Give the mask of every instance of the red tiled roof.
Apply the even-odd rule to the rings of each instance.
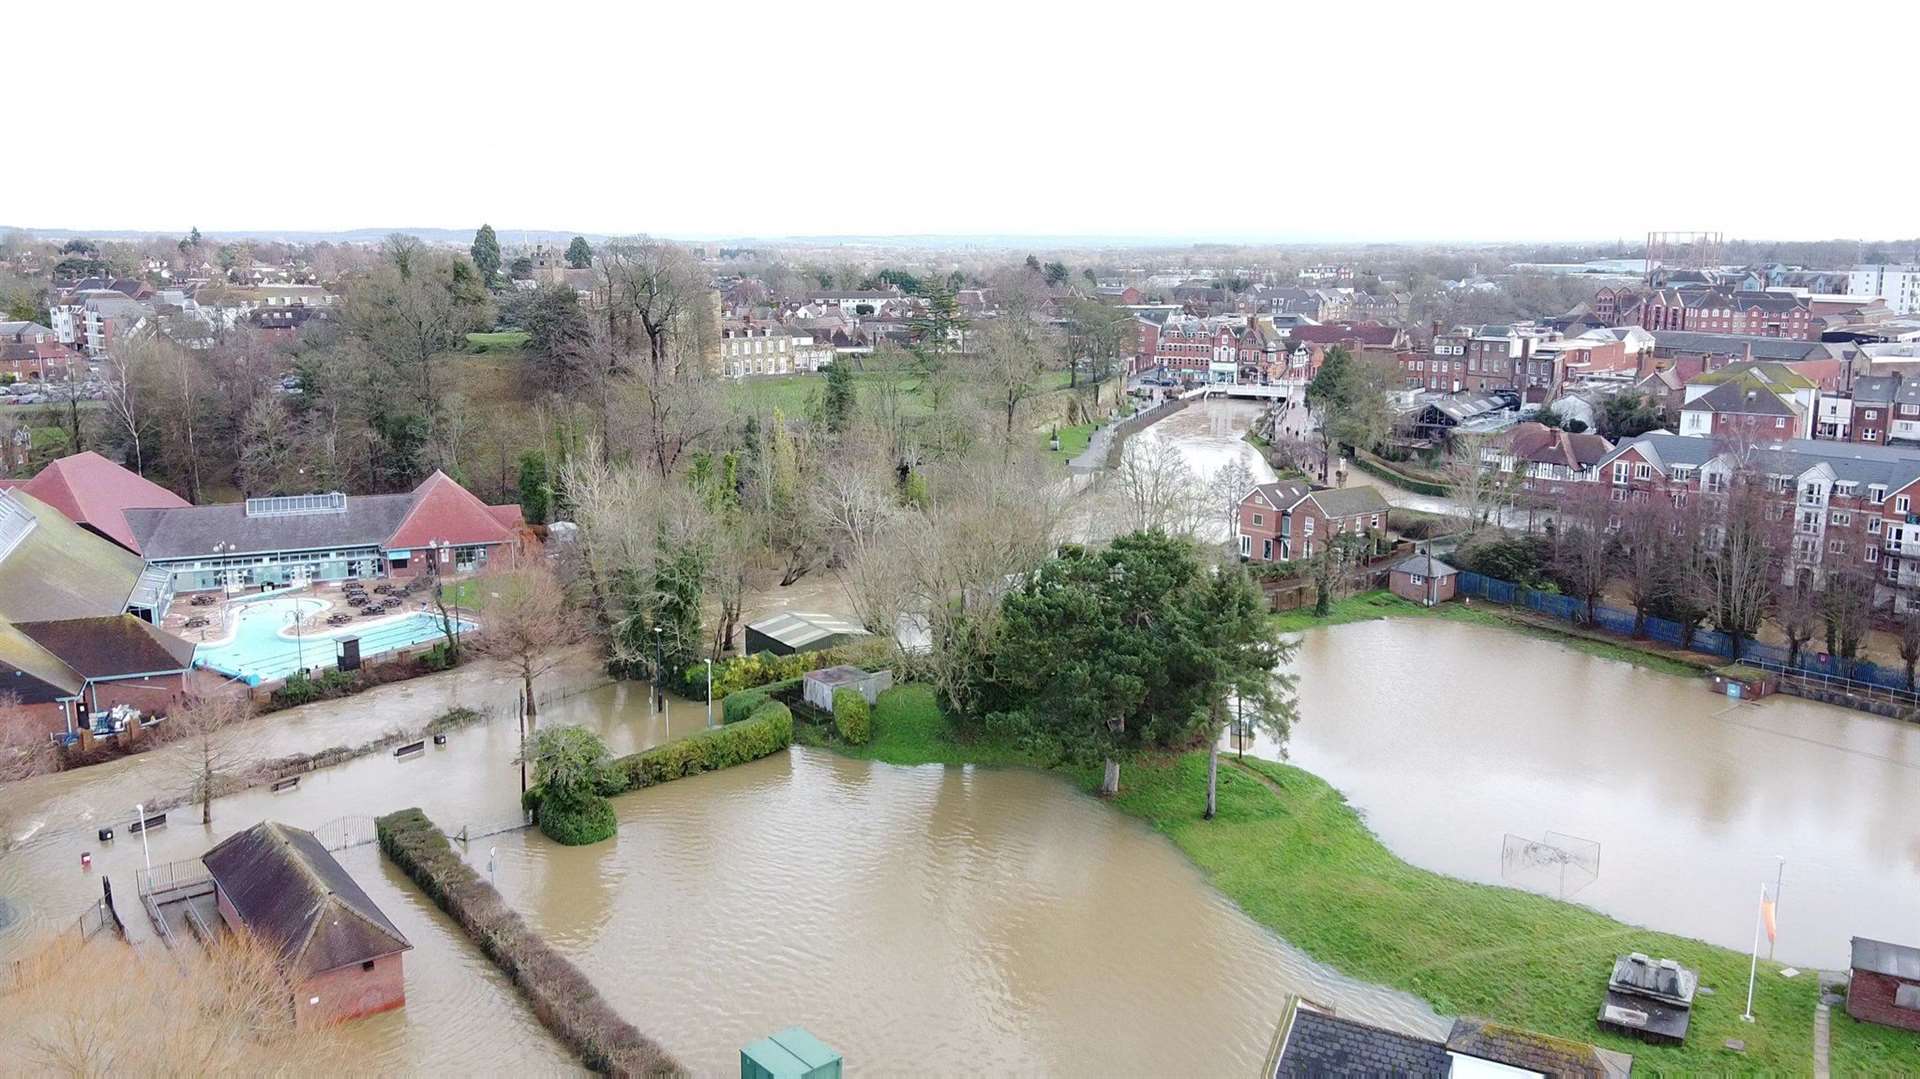
[[[184,508],[190,504],[179,496],[90,450],[53,461],[21,489],[52,506],[76,523],[96,531],[136,554],[141,550],[124,514],[127,509],[152,508]]]
[[[432,544],[468,545],[506,543],[512,539],[512,532],[489,507],[441,471],[437,470],[415,490],[413,505],[386,544],[387,548],[396,550],[428,547]]]
[[[516,503],[506,505],[491,505],[486,507],[489,513],[501,524],[509,529],[516,530],[525,524],[522,507]]]

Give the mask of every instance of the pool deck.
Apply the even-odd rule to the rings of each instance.
[[[199,645],[218,645],[231,639],[235,615],[252,603],[267,599],[313,599],[324,604],[301,622],[300,633],[314,635],[375,628],[419,612],[433,610],[432,601],[424,589],[404,597],[401,607],[374,617],[362,616],[346,602],[345,582],[330,582],[301,589],[278,589],[270,592],[248,591],[227,596],[218,591],[182,593],[175,598],[160,628]],[[334,613],[353,613],[353,621],[341,626],[329,626],[325,620]],[[364,584],[370,594],[375,587],[392,583],[378,579],[353,583]],[[279,634],[292,642],[295,635],[290,625]],[[195,605],[196,597],[212,597],[211,604]],[[189,620],[206,619],[205,626],[188,626]]]

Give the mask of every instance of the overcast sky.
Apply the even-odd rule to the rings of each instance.
[[[0,223],[41,227],[157,229],[535,228],[698,237],[864,234],[1090,235],[1238,239],[1616,239],[1656,229],[1719,229],[1742,239],[1920,236],[1920,203],[1907,190],[1916,165],[1909,63],[1871,54],[1856,64],[1837,41],[1914,41],[1920,5],[1651,4],[1115,3],[621,3],[385,3],[14,5],[0,17],[18,122],[0,189]]]

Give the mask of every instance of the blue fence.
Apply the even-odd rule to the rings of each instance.
[[[1802,647],[1798,662],[1789,666],[1787,648],[1749,639],[1742,648],[1742,658],[1762,660],[1787,669],[1830,678],[1842,678],[1890,690],[1908,691],[1904,670],[1859,660],[1850,666],[1818,650],[1817,641]],[[1510,582],[1462,571],[1458,584],[1458,592],[1506,605],[1520,606],[1571,622],[1585,622],[1585,607],[1576,597],[1527,589]],[[1690,641],[1683,643],[1684,628],[1678,623],[1649,616],[1642,627],[1645,636],[1660,643],[1730,660],[1734,644],[1728,635],[1706,627],[1695,630]],[[1592,625],[1622,635],[1632,635],[1636,620],[1634,612],[1595,604]]]

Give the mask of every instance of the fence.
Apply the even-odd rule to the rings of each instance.
[[[1791,665],[1787,648],[1749,638],[1740,647],[1739,661],[1795,677],[1839,683],[1914,700],[1916,696],[1902,669],[1883,667],[1869,661],[1848,662],[1842,658],[1803,647]],[[1589,624],[1627,637],[1635,633],[1636,613],[1595,603],[1590,624],[1586,617],[1586,606],[1577,597],[1528,589],[1510,582],[1462,571],[1458,584],[1458,592],[1506,605],[1523,607],[1566,621]],[[1642,636],[1663,644],[1733,661],[1734,647],[1732,637],[1704,626],[1689,633],[1680,623],[1649,616],[1640,622]]]

